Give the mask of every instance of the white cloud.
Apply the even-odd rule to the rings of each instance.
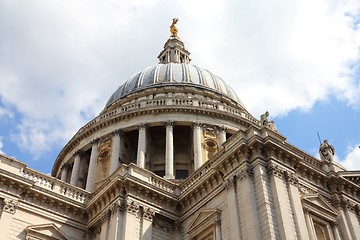
[[[356,21],[360,14],[359,0],[337,1],[324,0],[302,1],[239,1],[235,0],[217,1],[168,1],[81,1],[31,1],[21,2],[0,0],[0,97],[4,103],[14,106],[21,116],[12,139],[36,156],[51,149],[54,144],[62,145],[85,123],[101,111],[112,92],[131,75],[149,65],[157,64],[156,56],[169,35],[168,28],[173,17],[179,17],[179,34],[192,54],[193,63],[209,70],[220,76],[233,87],[250,111],[257,117],[267,109],[273,117],[297,108],[308,109],[317,101],[326,99],[333,94],[353,104],[359,104],[360,87],[351,76],[349,64],[359,59],[360,27]],[[0,115],[10,114],[10,109],[0,109]]]
[[[343,165],[349,170],[351,170],[360,169],[360,147],[359,149],[360,144],[355,145],[357,146],[353,146],[348,148],[348,152],[344,160],[340,161],[339,162]]]
[[[10,110],[6,108],[0,107],[0,118],[13,118],[14,116],[13,112]]]

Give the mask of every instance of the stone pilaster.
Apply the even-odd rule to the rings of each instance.
[[[292,216],[292,210],[290,206],[289,194],[288,191],[287,186],[284,181],[284,175],[285,171],[278,166],[274,164],[270,164],[268,167],[268,171],[272,193],[278,225],[280,235],[280,239],[297,239],[297,232],[294,225],[294,220]]]
[[[124,225],[125,225],[124,221],[124,217],[126,206],[125,202],[122,200],[118,200],[112,205],[110,209],[111,213],[110,228],[109,235],[109,239],[124,239]]]
[[[352,239],[359,239],[359,225],[356,216],[349,210],[352,209],[351,202],[350,204],[349,200],[342,199],[341,201],[342,201],[343,210],[348,227],[350,234]]]
[[[201,138],[201,124],[199,123],[194,123],[193,126],[193,142],[194,162],[194,166],[195,170],[199,168],[202,164],[202,157]]]
[[[146,148],[146,125],[142,123],[138,126],[139,135],[138,136],[138,142],[137,161],[137,165],[142,168],[145,168],[145,164]]]
[[[224,181],[224,186],[226,193],[226,199],[229,213],[228,215],[229,221],[230,235],[231,239],[242,239],[241,236],[241,229],[240,218],[239,205],[237,199],[236,186],[236,182],[233,178],[229,178]]]
[[[165,178],[168,179],[173,179],[175,178],[174,173],[174,155],[173,136],[173,122],[170,121],[165,123],[166,131],[166,139],[165,158]]]
[[[254,177],[255,193],[260,224],[261,234],[263,239],[279,239],[278,232],[278,228],[274,208],[274,204],[270,187],[269,179],[266,168],[262,164],[258,158],[258,162],[253,169]]]
[[[300,194],[298,187],[298,180],[297,176],[293,173],[286,173],[285,175],[287,183],[289,194],[291,209],[294,215],[294,219],[297,235],[300,240],[305,240],[309,239],[309,235],[302,206]]]
[[[241,219],[241,229],[242,235],[244,239],[261,239],[261,235],[259,217],[256,201],[255,191],[253,177],[253,173],[246,167],[236,172],[237,188],[238,201],[240,216],[247,216]]]
[[[339,231],[337,222],[332,222],[331,224],[332,230],[333,228],[334,238],[336,240],[341,240],[340,234]]]
[[[141,235],[141,239],[147,240],[151,240],[152,238],[152,225],[153,219],[155,215],[155,211],[152,209],[148,207],[143,207],[142,210],[142,228],[141,226],[142,231]]]
[[[220,219],[216,219],[215,224],[215,240],[222,240],[221,233],[221,221]]]
[[[140,207],[137,202],[131,200],[127,200],[126,203],[126,208],[124,220],[124,231],[123,229],[124,234],[122,239],[141,239],[141,232],[142,234],[141,227]]]
[[[99,144],[99,139],[96,139],[92,141],[92,146],[90,158],[90,162],[89,164],[87,180],[86,185],[86,191],[92,192],[94,188],[95,178],[97,163],[97,152]]]
[[[109,212],[104,212],[100,219],[101,223],[101,229],[100,236],[100,240],[108,240],[109,238],[109,232],[110,218],[111,216]]]
[[[74,162],[71,176],[70,183],[72,185],[77,186],[78,184],[79,175],[80,171],[81,155],[81,151],[79,150],[77,150],[74,155]]]
[[[13,199],[4,199],[3,202],[3,207],[0,220],[1,231],[0,232],[0,239],[7,239],[8,235],[8,232],[10,228],[12,220],[17,209],[18,205],[18,201]]]

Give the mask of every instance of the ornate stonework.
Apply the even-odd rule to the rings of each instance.
[[[9,199],[4,199],[3,204],[3,211],[13,214],[15,214],[18,204],[18,201],[17,200]]]

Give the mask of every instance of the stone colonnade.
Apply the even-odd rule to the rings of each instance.
[[[165,179],[175,179],[174,170],[174,137],[173,135],[174,121],[168,121],[164,123],[166,130],[165,162]],[[87,178],[86,181],[86,190],[90,192],[94,190],[95,179],[97,160],[97,155],[100,139],[96,139],[91,142],[92,144]],[[196,171],[202,164],[203,159],[202,154],[202,127],[200,123],[196,123],[192,124],[193,134],[194,167]],[[121,153],[121,141],[124,133],[120,130],[113,131],[113,138],[111,158],[110,160],[109,175],[115,172],[118,167]],[[146,124],[142,123],[138,125],[138,135],[137,158],[136,164],[140,167],[145,168],[147,129]],[[79,175],[80,175],[81,155],[81,151],[79,150],[74,153],[74,162],[71,173],[70,182],[71,185],[78,185]],[[221,146],[226,140],[226,129],[223,127],[219,128],[219,142]],[[60,178],[63,181],[67,181],[67,177],[69,169],[67,165],[63,165]]]

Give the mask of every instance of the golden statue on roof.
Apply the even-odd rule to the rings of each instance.
[[[170,28],[170,32],[172,37],[177,37],[178,30],[175,25],[178,21],[178,18],[173,18],[172,24],[171,24]]]

